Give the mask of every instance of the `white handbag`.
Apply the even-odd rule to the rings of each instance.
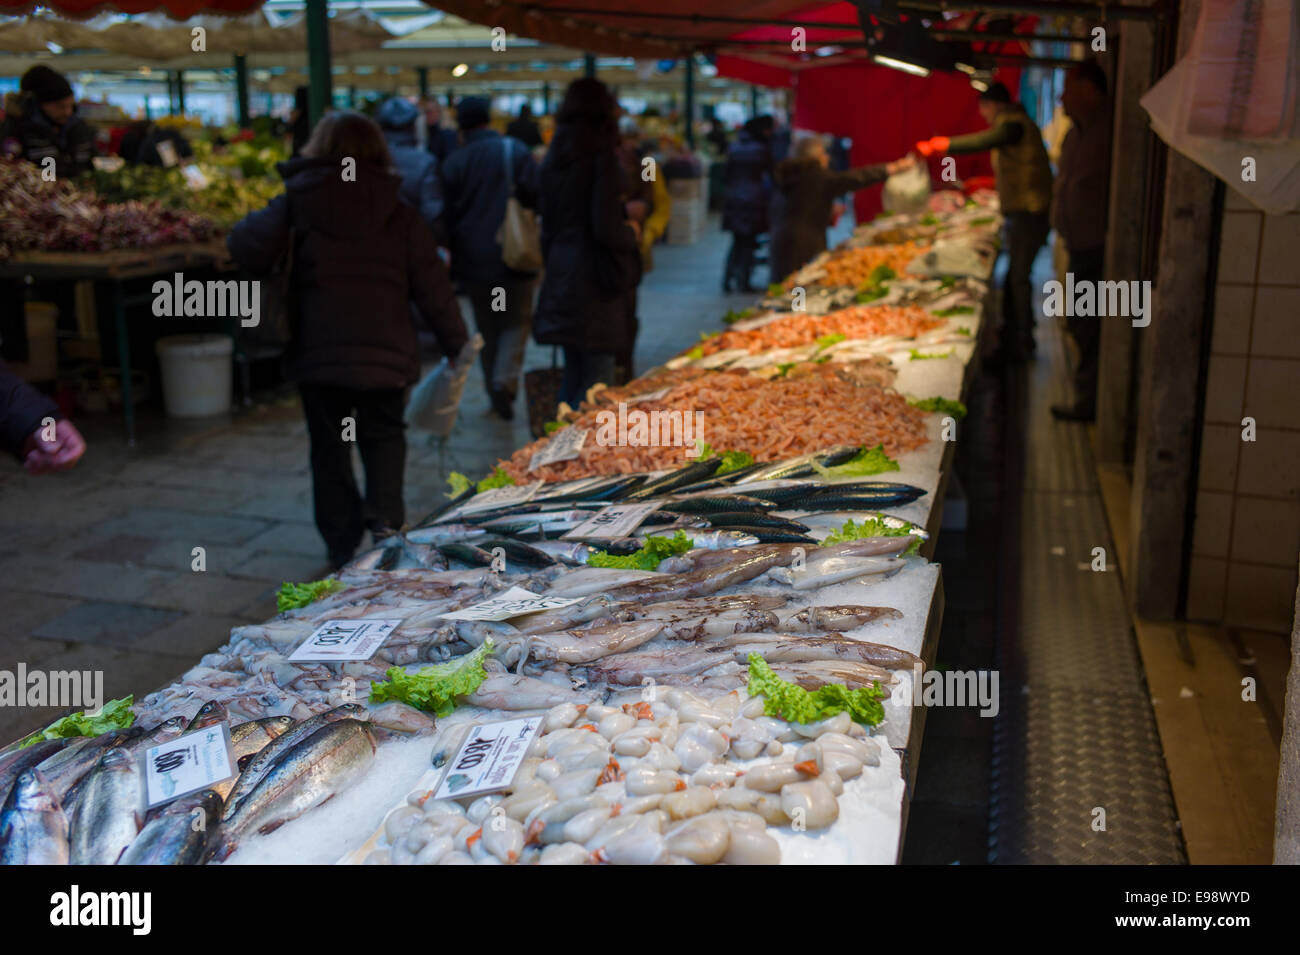
[[[541,249],[540,234],[535,212],[524,207],[516,198],[513,178],[512,139],[508,136],[503,136],[504,159],[506,171],[507,201],[505,214],[496,236],[503,249],[503,260],[506,266],[515,271],[534,273],[541,271],[544,263]]]

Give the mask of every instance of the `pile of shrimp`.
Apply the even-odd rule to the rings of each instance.
[[[835,250],[820,268],[825,271],[825,276],[808,283],[809,287],[824,287],[858,286],[867,283],[876,267],[885,266],[902,275],[910,262],[929,250],[931,243],[923,241],[912,241],[898,244],[867,246],[856,248],[842,248]],[[798,284],[795,274],[785,280],[785,288],[790,289]]]
[[[731,330],[704,340],[697,346],[706,356],[723,350],[742,349],[752,354],[783,348],[791,348],[809,344],[826,335],[840,335],[853,340],[892,336],[911,338],[937,327],[943,322],[923,309],[915,306],[859,305],[817,316],[798,314],[776,320],[752,330]]]
[[[675,385],[664,397],[627,408],[628,414],[643,413],[652,446],[634,445],[633,419],[629,416],[624,436],[617,433],[616,411],[606,408],[588,410],[579,415],[573,426],[591,430],[578,458],[528,470],[533,455],[545,445],[545,437],[520,449],[500,465],[516,482],[569,480],[589,476],[677,469],[691,460],[688,456],[697,438],[717,451],[744,451],[760,462],[775,461],[836,446],[881,444],[892,457],[926,443],[925,414],[907,403],[901,395],[889,389],[856,383],[829,366],[821,366],[815,373],[771,380],[743,371],[720,372]],[[687,444],[676,437],[686,435],[685,427],[672,431],[654,423],[678,420],[699,424]]]

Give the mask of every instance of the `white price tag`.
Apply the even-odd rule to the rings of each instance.
[[[225,722],[211,725],[146,750],[144,756],[146,780],[146,795],[149,809],[183,795],[206,788],[236,775],[236,767],[231,752],[229,726]]]
[[[505,789],[511,785],[532,741],[542,725],[543,716],[530,717],[474,726],[449,765],[434,795],[434,799],[455,799]]]
[[[208,179],[196,164],[191,163],[182,167],[182,172],[186,181],[187,187],[192,190],[200,190],[204,188],[208,185]]]
[[[555,432],[545,446],[535,452],[530,460],[529,469],[531,471],[543,466],[577,458],[586,442],[590,429],[579,429],[571,425]]]
[[[174,144],[167,140],[160,140],[155,145],[156,150],[161,160],[164,167],[175,167],[178,163],[178,158]]]
[[[562,539],[585,539],[614,540],[628,536],[652,513],[661,505],[657,502],[650,503],[616,504],[604,508],[594,516],[572,530],[562,535]]]
[[[626,406],[645,402],[660,400],[670,392],[671,387],[664,387],[664,388],[632,397],[628,398],[625,402]]]
[[[492,598],[474,605],[440,615],[441,619],[475,621],[500,621],[527,614],[568,606],[584,598],[577,597],[540,596],[516,586]]]
[[[368,660],[402,621],[398,619],[373,619],[358,618],[328,620],[313,632],[287,659],[291,663],[314,662],[343,662]]]
[[[119,156],[92,157],[92,167],[99,171],[114,172],[122,168],[125,164],[125,160]]]
[[[509,485],[484,491],[475,495],[453,513],[466,514],[525,503],[531,499],[545,483],[541,481],[525,485]]]

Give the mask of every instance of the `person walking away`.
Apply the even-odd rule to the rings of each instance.
[[[0,448],[20,458],[29,473],[37,475],[70,468],[81,458],[86,449],[84,438],[70,421],[64,418],[55,402],[27,384],[0,361]]]
[[[1053,177],[1041,132],[1020,103],[1013,103],[1006,86],[995,82],[979,96],[979,110],[990,129],[957,137],[940,136],[916,143],[916,151],[923,157],[967,154],[991,150],[1001,214],[1004,218],[1008,264],[1003,293],[1004,324],[997,351],[992,357],[993,364],[1028,361],[1036,351],[1030,274],[1035,256],[1048,237]]]
[[[429,230],[417,211],[399,199],[401,186],[379,126],[359,112],[328,112],[317,124],[300,157],[278,164],[287,191],[233,227],[226,242],[233,260],[256,275],[270,273],[292,248],[291,275],[294,331],[287,353],[289,377],[298,383],[310,439],[315,520],[335,568],[350,561],[367,527],[379,539],[404,525],[403,481],[406,451],[403,416],[406,388],[417,380],[420,368],[412,306],[434,333],[444,354],[454,361],[468,337],[451,285]],[[364,499],[353,477],[352,444],[359,449],[365,473]]]
[[[441,104],[434,98],[422,100],[421,107],[424,112],[426,123],[426,150],[435,157],[441,167],[447,157],[460,146],[459,135],[455,129],[447,128],[442,125],[443,111]]]
[[[291,159],[300,156],[310,136],[312,129],[310,121],[309,100],[309,91],[307,86],[297,86],[294,93],[294,104],[289,115],[289,123],[291,135]]]
[[[532,316],[536,274],[514,271],[504,264],[502,247],[496,236],[506,213],[508,181],[513,182],[516,197],[525,208],[537,209],[537,166],[525,144],[491,130],[488,100],[469,96],[458,103],[458,119],[464,144],[449,156],[442,168],[445,224],[450,242],[452,274],[471,300],[476,324],[485,344],[480,356],[488,394],[494,411],[505,420],[511,420]]]
[[[592,384],[613,382],[617,355],[626,344],[626,296],[640,279],[639,225],[625,216],[618,156],[617,105],[604,84],[591,77],[571,82],[558,113],[555,134],[542,165],[539,211],[542,219],[542,243],[546,266],[539,296],[534,336],[537,343],[563,347],[565,366],[559,399],[576,408]]]
[[[417,209],[439,244],[445,244],[442,228],[443,199],[436,157],[417,145],[417,123],[421,115],[417,107],[404,98],[394,96],[383,103],[375,115],[402,180],[400,196],[405,202]]]
[[[1052,225],[1066,245],[1068,260],[1067,271],[1073,274],[1075,285],[1091,282],[1094,288],[1103,280],[1111,156],[1112,117],[1108,100],[1106,75],[1095,60],[1084,60],[1066,74],[1061,104],[1073,124],[1062,145],[1052,205]],[[1071,317],[1066,319],[1067,329],[1079,351],[1074,377],[1074,403],[1052,405],[1052,415],[1063,420],[1091,421],[1095,419],[1100,333],[1099,318]]]
[[[530,105],[526,103],[520,109],[518,116],[507,126],[506,134],[524,143],[530,150],[542,145],[543,141],[538,124],[533,117]]]
[[[827,249],[826,231],[832,223],[834,203],[837,197],[884,181],[888,176],[911,166],[913,160],[906,157],[888,163],[868,165],[840,172],[829,170],[829,156],[820,137],[808,136],[797,141],[791,157],[777,164],[774,176],[775,190],[771,205],[771,281],[778,284]]]
[[[639,234],[639,266],[636,271],[637,279],[628,291],[626,297],[625,327],[622,346],[616,354],[616,371],[611,385],[623,385],[634,378],[635,343],[639,332],[639,324],[637,299],[640,282],[646,271],[648,223],[655,210],[656,198],[654,182],[644,174],[643,161],[639,129],[634,118],[624,115],[618,120],[619,140],[617,155],[619,160],[625,218],[637,223]],[[657,167],[652,180],[659,180]]]
[[[760,236],[768,230],[768,213],[772,195],[772,180],[773,166],[770,148],[770,138],[773,127],[771,116],[752,118],[744,124],[735,142],[727,149],[724,176],[723,230],[731,233],[732,240],[724,268],[723,292],[754,293],[751,283],[755,255]]]

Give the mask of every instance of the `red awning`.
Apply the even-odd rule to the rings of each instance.
[[[224,15],[239,15],[261,7],[265,0],[39,0],[0,0],[0,14],[18,16],[30,13],[39,6],[67,18],[86,19],[105,12],[118,12],[132,15],[155,11],[160,11],[177,20],[183,20],[201,13]]]

